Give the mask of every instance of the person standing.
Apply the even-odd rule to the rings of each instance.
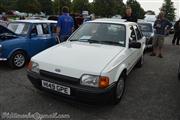
[[[126,9],[125,16],[122,17],[122,19],[125,19],[130,22],[137,22],[137,17],[133,14],[132,9],[131,7],[127,7]]]
[[[156,56],[156,55],[161,58],[163,58],[162,54],[162,50],[164,42],[164,39],[167,34],[167,32],[172,26],[172,25],[169,21],[165,19],[164,14],[164,12],[160,12],[160,14],[159,14],[157,19],[154,24],[155,34],[155,39],[153,41],[153,53],[152,51],[151,56]]]
[[[173,46],[174,45],[176,41],[176,45],[179,45],[180,37],[180,19],[177,21],[176,22],[174,26],[174,30],[175,32],[172,42]],[[177,38],[177,42],[176,40]]]
[[[69,15],[69,8],[65,6],[62,8],[62,16],[61,14],[58,18],[57,29],[56,31],[57,35],[60,40],[60,42],[65,42],[72,33],[74,29],[74,22],[73,18]]]

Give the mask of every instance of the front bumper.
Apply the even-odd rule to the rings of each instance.
[[[72,99],[81,100],[79,101],[96,102],[100,102],[102,103],[107,102],[113,98],[113,94],[115,89],[116,83],[111,84],[108,88],[104,89],[96,88],[85,86],[83,86],[78,83],[69,83],[65,82],[60,79],[56,80],[53,78],[43,77],[45,76],[29,71],[28,71],[27,75],[32,84],[37,88],[41,90],[56,94],[56,95],[61,96]],[[68,87],[71,89],[71,95],[66,95],[52,90],[48,89],[42,87],[42,80],[43,80],[54,83],[60,85]]]
[[[7,58],[0,58],[0,61],[7,61]]]

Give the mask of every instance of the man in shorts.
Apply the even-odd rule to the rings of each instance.
[[[154,24],[155,34],[155,39],[153,41],[153,53],[152,51],[151,56],[156,56],[156,54],[159,58],[163,58],[162,54],[162,50],[164,42],[165,35],[166,37],[168,33],[168,31],[172,26],[172,25],[169,21],[165,19],[164,14],[164,12],[160,12],[160,14],[159,14],[157,19]]]

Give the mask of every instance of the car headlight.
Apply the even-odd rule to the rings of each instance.
[[[30,62],[28,66],[28,70],[33,71],[31,72],[39,73],[39,64],[35,62],[31,61]]]
[[[2,45],[0,43],[0,53],[2,50]]]
[[[102,76],[90,75],[83,75],[81,78],[80,83],[81,85],[95,87],[103,88],[107,88],[109,85],[109,78],[107,77]]]

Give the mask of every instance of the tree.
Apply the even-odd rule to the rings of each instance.
[[[164,11],[165,15],[165,16],[168,20],[173,21],[175,18],[175,11],[176,9],[174,7],[174,3],[170,0],[164,0],[164,2],[161,8],[161,11]]]
[[[127,6],[130,6],[131,7],[134,14],[136,15],[138,19],[143,19],[145,14],[145,12],[143,8],[141,7],[140,3],[135,0],[128,0],[127,2]]]
[[[41,11],[44,13],[49,14],[47,15],[53,14],[53,5],[51,0],[38,0],[41,6]]]
[[[17,8],[17,0],[0,0],[1,1],[2,1],[4,7],[8,9],[6,10],[16,10]]]
[[[4,13],[7,9],[6,6],[5,7],[1,1],[0,3],[0,15],[3,11]]]
[[[54,10],[53,8],[54,14],[60,14],[63,6],[67,6],[71,8],[71,0],[54,0],[53,5]]]
[[[90,7],[89,0],[73,0],[72,4],[73,12],[82,13],[82,11],[85,11],[83,10],[89,11]]]
[[[105,0],[107,1],[103,0],[94,0],[94,11],[96,15],[104,17],[110,17],[117,14],[122,14],[124,10],[125,6],[122,0]]]
[[[17,5],[18,9],[20,12],[35,13],[39,13],[41,11],[40,6],[41,8],[40,2],[39,4],[38,0],[17,0]]]

